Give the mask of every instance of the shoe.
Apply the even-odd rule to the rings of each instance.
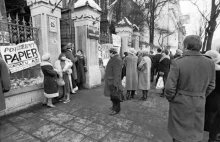
[[[75,94],[77,93],[73,90],[72,89],[71,94]]]
[[[74,92],[78,91],[79,88],[76,86],[77,87],[73,88],[73,91],[76,91]]]
[[[62,103],[66,103],[70,102],[70,100],[66,100]]]
[[[112,116],[118,114],[120,112],[113,111],[108,114]]]
[[[47,104],[47,107],[54,108],[56,107],[52,104]]]

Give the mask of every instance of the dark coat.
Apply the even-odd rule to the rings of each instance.
[[[11,86],[9,72],[8,68],[5,62],[0,58],[0,81],[1,79],[0,84],[0,111],[4,110],[6,107],[5,103],[4,92],[8,92],[10,90]]]
[[[44,92],[48,94],[53,94],[58,92],[58,86],[56,81],[57,77],[57,73],[54,69],[52,65],[48,62],[42,62],[41,64],[41,68],[44,75]]]
[[[156,70],[157,73],[158,71],[159,64],[161,57],[162,59],[162,54],[158,54],[154,55],[151,59],[152,59],[152,68],[153,66]]]
[[[170,103],[169,108],[168,130],[171,136],[175,139],[180,141],[189,142],[195,142],[203,140],[204,125],[205,111],[205,104],[206,98],[212,91],[215,87],[215,67],[213,61],[207,57],[206,57],[197,51],[187,51],[182,57],[178,59],[173,61],[170,70],[165,87],[165,95]]]
[[[118,55],[116,55],[110,59],[107,64],[106,69],[105,76],[105,80],[104,95],[106,96],[110,96],[111,88],[112,84],[113,85],[121,90],[122,90],[121,76],[122,68],[122,60],[120,56]]]
[[[85,64],[85,58],[83,57],[77,56],[78,59],[76,63],[77,77],[77,83],[85,83],[86,81],[86,77],[84,68]]]
[[[71,60],[73,64],[72,69],[71,67],[72,71],[72,78],[73,80],[77,80],[77,74],[76,65],[77,57],[73,57],[75,56],[73,54],[70,50],[66,49],[62,51],[65,53],[66,57],[67,58]]]
[[[220,134],[220,65],[216,71],[216,86],[212,93],[206,98],[205,113],[205,131],[212,132],[210,133],[216,134]]]
[[[162,57],[159,63],[158,70],[158,72],[162,72],[165,74],[163,76],[164,80],[165,82],[168,75],[170,67],[171,61],[169,58],[166,58]]]

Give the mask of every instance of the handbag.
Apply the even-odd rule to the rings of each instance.
[[[156,89],[164,89],[164,83],[163,78],[164,77],[160,76],[156,85]]]
[[[65,84],[64,80],[62,79],[64,78],[59,77],[59,79],[58,77],[56,81],[58,86],[64,86]]]
[[[122,91],[117,88],[118,89],[113,90],[110,94],[110,96],[112,100],[116,100],[122,102],[123,102],[124,98],[125,100],[123,93],[123,91]]]

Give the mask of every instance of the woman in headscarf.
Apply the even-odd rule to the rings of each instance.
[[[85,57],[82,50],[77,50],[77,54],[76,55],[78,59],[76,63],[77,77],[77,85],[79,89],[82,89],[83,85],[83,83],[87,82],[86,81],[86,76],[85,74],[86,70],[87,70],[85,61]]]
[[[58,96],[59,95],[58,92],[58,86],[56,81],[57,77],[57,70],[53,68],[53,67],[50,60],[50,55],[51,54],[47,53],[42,56],[41,68],[44,75],[44,92],[45,98],[43,104],[47,105],[49,107],[55,107],[52,103],[52,98],[54,98]]]
[[[55,67],[58,71],[59,77],[63,78],[63,79],[65,83],[65,85],[63,86],[61,86],[61,92],[59,92],[63,95],[60,96],[60,100],[63,101],[65,102],[63,103],[66,103],[70,102],[70,98],[71,86],[72,85],[71,82],[71,78],[72,70],[71,68],[73,64],[72,64],[71,60],[67,59],[65,54],[63,53],[61,53],[58,59],[55,63]]]
[[[139,74],[138,79],[138,89],[142,90],[142,97],[139,99],[144,100],[148,99],[147,98],[148,91],[150,88],[151,66],[151,60],[148,56],[148,51],[144,51],[146,50],[142,51],[142,55],[143,55],[142,59],[138,65]]]
[[[128,54],[130,54],[126,57],[124,63],[125,61],[126,71],[126,87],[127,93],[126,97],[128,100],[132,98],[134,98],[135,92],[137,90],[138,84],[138,72],[137,68],[138,62],[138,57],[136,55],[136,50],[134,48],[130,48]]]
[[[210,95],[206,98],[205,113],[205,131],[208,131],[209,133],[209,141],[207,142],[220,142],[220,55],[217,51],[213,50],[209,50],[204,54],[212,58],[213,62],[215,63],[216,77],[216,83],[215,88]]]

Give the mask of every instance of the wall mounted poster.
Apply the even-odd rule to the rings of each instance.
[[[12,46],[1,46],[1,54],[3,59],[7,64],[11,73],[13,73],[29,68],[34,66],[38,64],[40,64],[41,60],[40,59],[40,55],[38,51],[38,49],[34,41],[31,41],[22,43]]]
[[[57,28],[56,19],[57,18],[49,16],[49,31],[52,32],[57,32]]]

